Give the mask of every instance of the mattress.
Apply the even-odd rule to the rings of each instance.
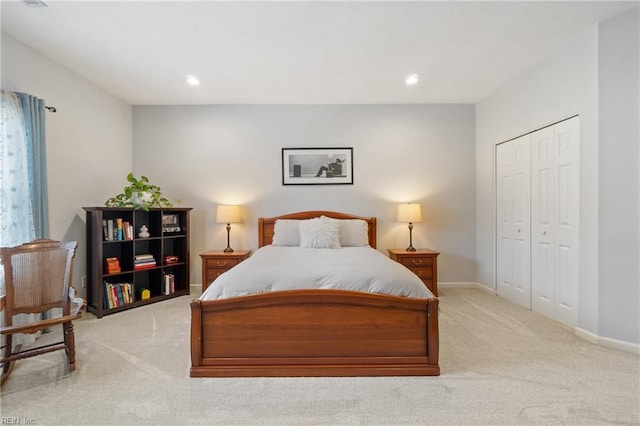
[[[251,257],[219,276],[200,297],[201,301],[231,298],[267,292],[303,289],[326,289],[347,290],[412,298],[425,299],[435,297],[417,276],[403,266],[371,247],[345,247],[333,249],[324,249],[274,246],[270,245],[258,249]]]

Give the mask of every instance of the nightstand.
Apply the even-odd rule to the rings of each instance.
[[[220,250],[212,250],[200,254],[202,261],[202,292],[204,292],[211,283],[220,275],[249,257],[252,251],[248,250],[236,250],[230,253],[226,253]]]
[[[438,296],[437,287],[437,258],[440,253],[429,249],[416,249],[416,251],[406,251],[406,249],[388,249],[389,254],[391,259],[405,266],[417,275],[435,296]]]

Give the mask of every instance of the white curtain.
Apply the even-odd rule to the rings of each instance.
[[[1,97],[0,124],[0,246],[5,247],[18,245],[36,238],[30,186],[29,166],[26,135],[21,102],[17,95],[13,93],[2,92]],[[35,341],[35,335],[22,335],[13,339],[15,344],[26,344]],[[0,294],[4,294],[4,271],[0,268]],[[27,320],[27,315],[17,315],[14,319],[14,323]]]
[[[35,238],[35,229],[30,191],[26,135],[20,100],[15,93],[2,93],[2,116],[0,123],[2,130],[0,138],[0,246],[9,246],[21,244]]]

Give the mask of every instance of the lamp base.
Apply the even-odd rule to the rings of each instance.
[[[233,252],[233,250],[230,246],[230,230],[231,228],[230,223],[227,223],[226,227],[227,233],[227,246],[224,250],[225,253],[229,253]]]
[[[407,252],[411,252],[416,251],[412,244],[412,233],[413,225],[410,221],[408,227],[409,228],[410,238],[410,244],[408,248],[406,250]]]

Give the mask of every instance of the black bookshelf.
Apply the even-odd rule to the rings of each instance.
[[[84,207],[86,214],[87,247],[88,309],[99,318],[106,315],[180,296],[190,294],[189,259],[189,215],[191,208],[152,208],[148,211],[130,208],[94,207]],[[116,258],[120,270],[108,270],[106,264],[108,258]],[[143,225],[148,228],[149,237],[139,237],[140,229]],[[125,222],[130,225],[132,232],[127,232],[124,228]],[[122,232],[116,231],[120,222]]]

